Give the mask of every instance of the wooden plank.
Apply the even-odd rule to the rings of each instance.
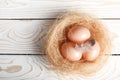
[[[19,18],[23,19],[23,18],[27,19],[26,18],[30,19],[33,18],[33,19],[40,18],[56,18],[57,15],[65,12],[72,11],[76,11],[85,12],[96,16],[100,18],[120,18],[120,1],[118,0],[106,0],[102,1],[96,0],[68,0],[70,1],[66,0],[61,0],[63,1],[57,0],[43,0],[45,1],[41,0],[1,0],[0,3],[0,19],[10,19],[15,18],[13,19]]]
[[[53,20],[0,20],[0,54],[44,54],[44,48],[46,37],[46,35],[49,29],[53,22]],[[120,20],[102,20],[103,24],[111,31],[111,33],[116,35],[118,36],[114,39],[113,43],[114,41],[114,46],[119,46],[120,42],[120,35],[119,33],[120,29],[119,25],[120,27]]]
[[[27,54],[31,53],[38,54],[44,54],[41,52],[43,52],[45,40],[45,36],[52,22],[53,21],[48,20],[44,21],[45,20],[40,21],[42,20],[7,20],[3,21],[5,20],[0,20],[0,53],[6,53],[4,54],[10,53]]]
[[[120,75],[119,71],[120,73],[120,67],[119,69],[120,63],[119,65],[120,60],[120,56],[111,56],[108,61],[102,69],[94,74],[87,76],[87,77],[83,75],[77,74],[72,74],[72,73],[69,75],[64,75],[59,73],[55,71],[50,69],[50,65],[47,60],[45,56],[7,56],[4,55],[0,56],[0,79],[3,80],[9,80],[7,79],[12,80],[107,80],[105,79],[110,80],[119,80],[120,78],[119,74]]]

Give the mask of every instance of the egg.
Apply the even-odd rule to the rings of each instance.
[[[82,58],[87,61],[95,61],[99,55],[100,51],[100,47],[97,41],[94,42],[96,43],[92,46],[90,46],[90,48],[84,53],[83,54]]]
[[[66,43],[62,44],[61,51],[62,56],[68,60],[71,61],[79,61],[80,60],[82,56],[82,52],[78,51],[75,47],[76,44],[72,42],[64,42]]]
[[[68,39],[74,42],[79,43],[83,42],[90,38],[91,34],[90,36],[90,32],[87,28],[78,26],[79,25],[75,25],[71,27],[68,32]]]

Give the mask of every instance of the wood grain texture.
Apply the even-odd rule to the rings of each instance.
[[[46,0],[0,0],[0,54],[35,54],[33,55],[0,55],[0,80],[120,80],[120,56],[110,56],[110,57],[107,63],[101,70],[94,74],[87,76],[87,77],[83,75],[77,74],[72,74],[72,73],[69,75],[61,74],[55,71],[50,69],[51,64],[49,64],[45,56],[46,55],[34,55],[37,54],[45,54],[44,52],[44,48],[46,37],[46,35],[55,18],[60,14],[64,13],[68,11],[78,11],[85,12],[97,17],[98,18],[104,19],[105,20],[100,20],[103,22],[104,26],[108,28],[112,37],[113,48],[112,49],[112,54],[120,54],[120,46],[119,48],[120,42],[120,33],[119,35],[120,27],[120,14],[119,16],[120,10],[120,1],[118,0],[103,0],[105,1],[97,0]],[[106,56],[108,55],[103,55]]]
[[[43,0],[45,1],[41,0],[0,0],[0,18],[3,19],[21,18],[23,19],[24,18],[56,18],[57,15],[61,13],[63,13],[69,11],[75,11],[86,12],[90,14],[94,15],[100,18],[120,18],[120,14],[119,16],[120,10],[120,1],[118,0],[106,0],[102,1],[98,0],[73,0],[75,1],[71,0]]]
[[[5,53],[10,54],[40,54],[40,53],[44,54],[44,47],[46,39],[46,35],[50,27],[53,23],[54,20],[0,20],[0,53],[3,54],[7,54]],[[120,35],[119,33],[120,29],[120,20],[102,20],[102,24],[103,23],[105,27],[109,29],[111,34],[113,34],[117,37],[114,39],[117,44],[120,43],[120,41],[118,39]]]
[[[87,76],[82,75],[78,74],[72,74],[72,73],[68,75],[67,74],[65,75],[66,74],[61,74],[55,71],[50,69],[50,65],[47,61],[46,57],[44,56],[0,56],[0,80],[9,80],[7,79],[12,80],[119,80],[120,78],[120,70],[119,65],[120,67],[119,61],[120,63],[120,57],[111,56],[108,61],[106,65],[99,71],[94,74]]]
[[[0,20],[0,53],[16,53],[14,54],[18,53],[25,54],[23,53],[27,54],[31,53],[36,54],[40,54],[41,51],[42,53],[44,48],[45,42],[45,37],[47,36],[45,36],[48,30],[49,29],[52,22],[53,21],[47,20],[41,20],[43,21],[39,20]]]

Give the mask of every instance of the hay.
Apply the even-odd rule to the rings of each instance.
[[[67,13],[57,19],[49,31],[47,37],[46,48],[45,46],[46,50],[47,57],[51,64],[53,65],[52,68],[61,72],[68,73],[79,73],[85,75],[94,73],[98,71],[106,62],[109,56],[104,55],[106,54],[110,54],[110,50],[111,44],[110,37],[109,37],[107,29],[103,27],[103,25],[97,20],[86,14],[78,13],[74,12],[70,12],[68,13]],[[97,59],[93,62],[82,61],[82,60],[75,62],[71,62],[65,59],[61,54],[60,50],[61,44],[67,41],[68,41],[67,34],[68,31],[71,26],[73,25],[75,24],[79,25],[83,27],[83,26],[90,30],[91,35],[91,39],[92,38],[99,42],[100,48],[101,48],[100,53]]]

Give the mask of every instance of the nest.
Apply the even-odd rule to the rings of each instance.
[[[87,14],[78,13],[74,12],[69,12],[71,13],[67,13],[57,19],[49,31],[47,37],[46,47],[46,51],[47,57],[50,63],[53,65],[52,68],[61,72],[68,73],[78,73],[86,75],[89,74],[97,72],[98,70],[102,68],[102,67],[106,62],[109,56],[104,54],[110,54],[110,50],[111,44],[110,38],[108,34],[108,30],[104,27],[103,26],[99,21],[94,18],[93,18]],[[95,61],[91,62],[83,61],[71,62],[64,58],[61,54],[60,50],[61,44],[65,42],[66,41],[68,41],[67,34],[68,31],[71,26],[75,24],[86,27],[90,31],[91,35],[91,39],[92,38],[96,40],[97,40],[100,46],[100,52],[98,57]]]

